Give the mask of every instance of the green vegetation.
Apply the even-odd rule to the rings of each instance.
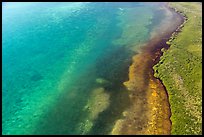
[[[167,44],[170,44],[170,48],[167,50],[162,50],[164,53],[159,63],[154,66],[155,76],[161,79],[167,90],[169,95],[169,102],[170,102],[172,117],[171,115],[172,127],[171,134],[202,134],[202,3],[181,3],[175,2],[177,3],[170,3],[171,7],[175,8],[176,11],[186,16],[189,19],[180,27],[183,27],[178,35],[173,35]]]

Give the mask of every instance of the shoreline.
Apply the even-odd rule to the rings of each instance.
[[[163,47],[158,47],[160,48],[156,49],[159,53],[159,55],[155,57],[154,61],[153,62],[152,69],[152,73],[154,77],[154,78],[158,79],[163,87],[168,100],[168,105],[170,112],[169,118],[171,125],[170,130],[171,132],[172,127],[172,123],[171,119],[170,119],[172,115],[171,110],[171,106],[169,100],[169,94],[166,88],[161,79],[154,76],[155,73],[153,68],[158,62],[159,64],[160,59],[163,55],[163,53],[162,49],[164,48],[164,50],[168,50],[169,49],[171,45],[167,43],[173,39],[176,38],[176,37],[181,30],[184,26],[184,25],[188,19],[186,16],[187,15],[181,14],[183,13],[176,10],[176,9],[170,6],[169,7],[169,3],[166,5],[171,11],[172,12],[178,13],[176,14],[182,19],[182,23],[173,31],[169,34],[166,35],[167,39],[163,39],[156,45],[163,45]],[[156,52],[155,53],[156,55]]]
[[[124,119],[121,119],[116,122],[115,126],[111,134],[170,134],[171,130],[171,124],[170,116],[171,118],[171,113],[168,95],[167,91],[161,80],[155,77],[154,78],[154,73],[153,66],[158,63],[163,53],[161,50],[163,47],[166,51],[169,47],[167,43],[173,34],[177,32],[182,25],[184,21],[184,19],[182,15],[174,11],[165,3],[164,7],[168,9],[173,15],[177,17],[177,25],[175,28],[169,27],[169,29],[165,30],[167,32],[155,36],[146,43],[140,50],[139,54],[133,56],[133,62],[129,69],[129,81],[124,82],[124,84],[129,91],[130,91],[129,96],[132,102],[133,106],[128,110],[124,112]]]
[[[171,115],[170,119],[173,125],[172,126],[171,134],[202,134],[202,127],[201,129],[202,121],[202,100],[201,102],[202,96],[202,83],[202,72],[201,68],[202,60],[202,31],[202,12],[201,5],[198,3],[170,3],[170,8],[179,14],[183,16],[185,20],[183,24],[175,32],[167,43],[169,44],[171,48],[167,50],[160,60],[153,68],[155,73],[155,76],[162,80],[168,91],[169,98],[169,102],[171,106],[172,115]]]
[[[178,26],[176,30],[174,31],[173,32],[170,36],[165,42],[166,46],[167,45],[169,46],[164,50],[168,50],[169,49],[171,45],[167,44],[168,42],[175,38],[176,38],[176,37],[181,30],[184,26],[184,25],[188,19],[189,18],[185,17],[187,16],[178,11],[174,8],[168,5],[168,8],[172,10],[174,12],[178,13],[178,14],[182,19],[182,23]],[[172,115],[171,110],[171,106],[169,100],[169,94],[164,84],[163,85],[163,81],[161,79],[154,76],[154,78],[158,79],[160,81],[164,88],[164,90],[168,99],[168,103],[170,111],[170,114],[169,119],[171,124],[170,131],[172,130],[172,123],[171,119],[170,119]],[[153,66],[152,65],[153,75],[155,74],[154,72],[154,68],[153,70],[154,64],[155,66],[158,62],[159,64],[160,59],[163,55],[163,53],[160,48],[160,56],[158,56],[158,57],[155,61]]]

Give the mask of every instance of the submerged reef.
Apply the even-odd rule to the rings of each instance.
[[[103,87],[99,87],[99,88],[94,89],[91,94],[86,106],[85,106],[83,110],[88,112],[88,117],[84,120],[85,121],[81,123],[80,122],[79,127],[81,134],[87,134],[91,129],[94,123],[94,120],[97,119],[98,115],[106,109],[109,105],[109,101],[110,95],[107,93],[106,92]]]

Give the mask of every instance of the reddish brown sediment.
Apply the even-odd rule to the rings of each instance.
[[[173,23],[169,22],[170,23],[164,25],[154,33],[158,35],[155,35],[150,39],[146,45],[141,48],[140,53],[133,57],[133,62],[129,69],[129,81],[123,83],[129,89],[129,95],[132,105],[129,109],[124,112],[124,118],[117,121],[112,131],[112,134],[170,134],[171,128],[171,123],[170,118],[171,114],[167,91],[160,80],[154,77],[153,67],[159,60],[162,55],[161,49],[163,48],[168,49],[169,46],[166,43],[173,33],[178,32],[181,25],[184,21],[184,18],[180,14],[175,12],[173,9],[168,7],[168,5],[164,5],[165,8],[172,13]]]

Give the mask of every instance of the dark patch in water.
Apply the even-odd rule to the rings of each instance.
[[[30,79],[33,81],[38,81],[44,78],[43,77],[40,73],[36,73],[32,75]]]
[[[131,57],[133,53],[125,48],[126,47],[120,46],[122,47],[114,47],[116,48],[109,51],[107,50],[103,53],[107,55],[102,56],[103,58],[98,59],[96,66],[96,73],[98,77],[102,77],[106,79],[112,83],[111,85],[105,88],[106,90],[110,95],[110,106],[104,111],[99,114],[97,119],[94,122],[93,126],[91,130],[88,134],[108,134],[112,129],[115,123],[115,121],[122,117],[122,115],[123,111],[129,107],[130,107],[129,95],[127,89],[123,86],[123,82],[128,80],[128,72],[129,66],[131,63]]]
[[[120,47],[118,47],[116,45],[115,49],[107,50],[104,53],[103,58],[100,58],[97,60],[96,69],[97,67],[96,71],[97,77],[102,77],[107,80],[114,84],[108,89],[106,90],[114,90],[118,88],[118,86],[121,87],[121,86],[124,81],[128,80],[128,70],[131,63],[131,58],[134,53],[122,46]]]

